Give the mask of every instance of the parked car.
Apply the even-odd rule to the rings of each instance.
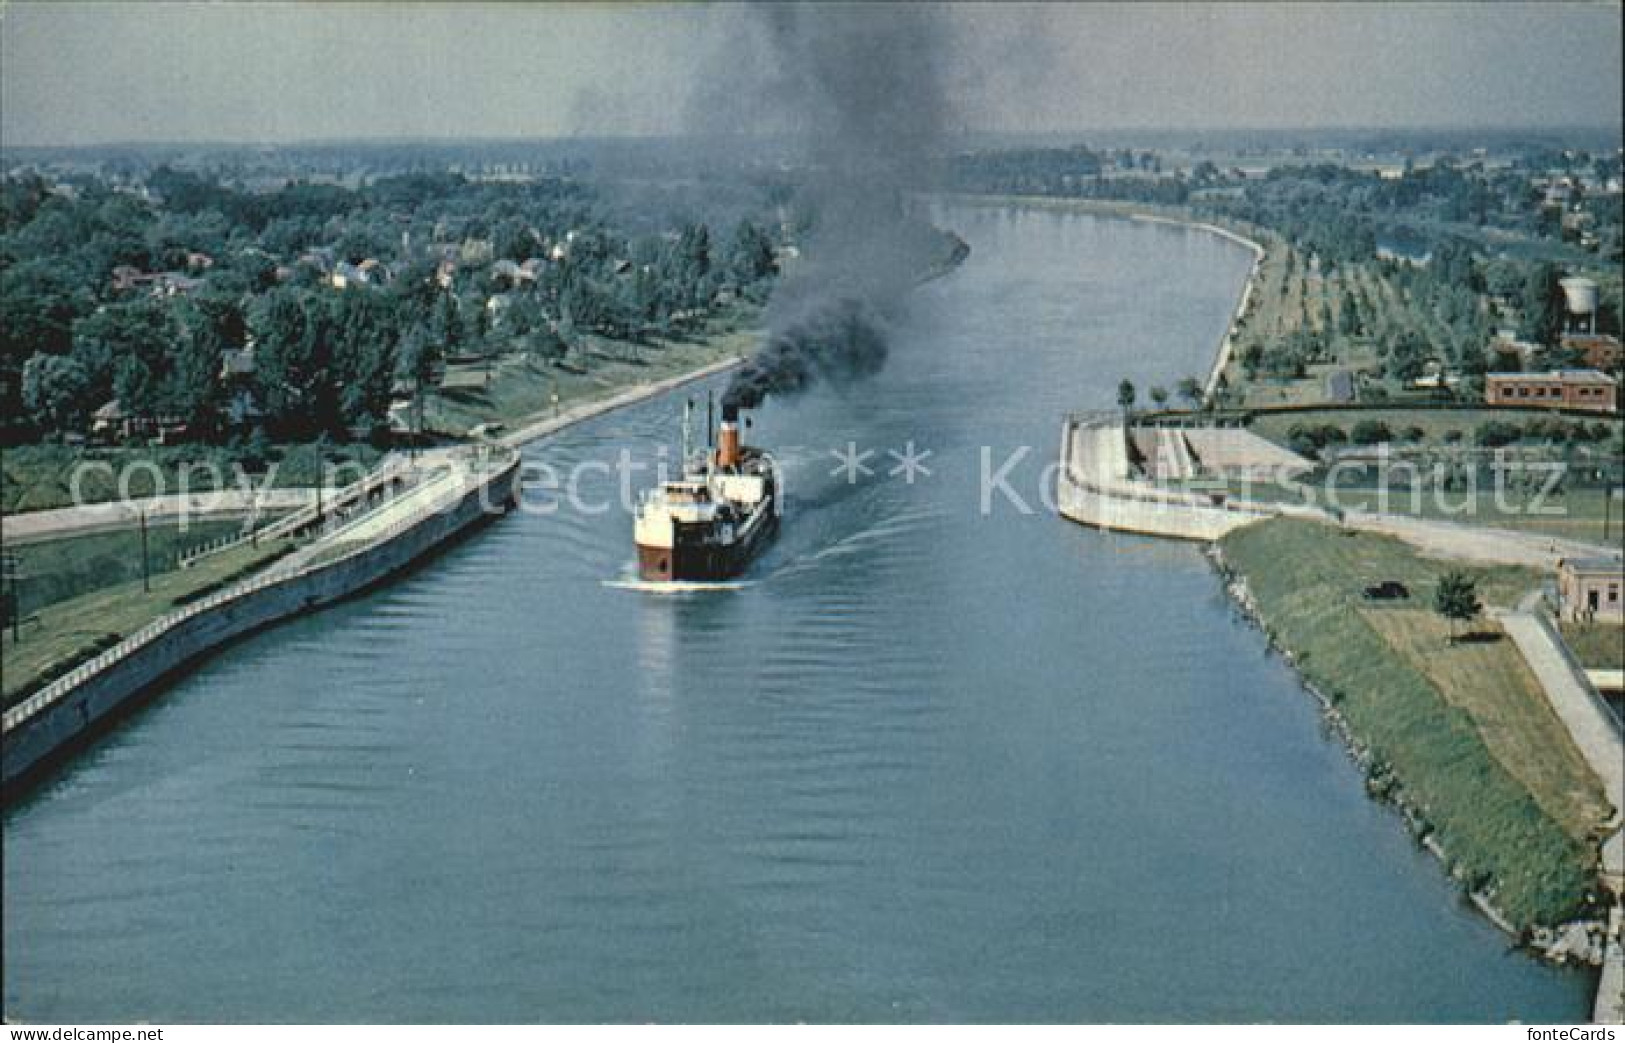
[[[1386,600],[1407,599],[1409,595],[1408,588],[1402,583],[1392,580],[1385,580],[1380,583],[1366,586],[1363,590],[1363,596],[1368,600]]]

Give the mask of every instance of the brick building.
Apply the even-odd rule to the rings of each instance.
[[[1486,376],[1486,402],[1491,405],[1537,408],[1555,408],[1578,409],[1611,414],[1619,411],[1617,382],[1612,377],[1597,370],[1558,370],[1544,373],[1492,373]]]

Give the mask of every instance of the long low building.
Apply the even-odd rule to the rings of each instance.
[[[1611,414],[1619,412],[1618,387],[1614,378],[1597,370],[1555,370],[1542,373],[1492,373],[1486,376],[1486,400],[1489,405],[1537,408],[1555,408],[1578,409]]]

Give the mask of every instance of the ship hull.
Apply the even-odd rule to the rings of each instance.
[[[770,500],[759,509],[759,518],[745,526],[741,537],[726,544],[709,539],[708,526],[677,526],[673,547],[637,546],[639,578],[647,582],[713,582],[731,579],[739,575],[765,547],[776,531],[778,520],[773,504]]]

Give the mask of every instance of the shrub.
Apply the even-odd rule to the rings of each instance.
[[[1359,445],[1371,445],[1392,441],[1392,433],[1387,424],[1381,421],[1367,419],[1357,422],[1350,433],[1350,438],[1353,443]]]
[[[1514,423],[1498,420],[1490,420],[1479,425],[1475,431],[1475,440],[1478,445],[1490,448],[1502,447],[1517,441],[1523,434],[1522,428]]]

